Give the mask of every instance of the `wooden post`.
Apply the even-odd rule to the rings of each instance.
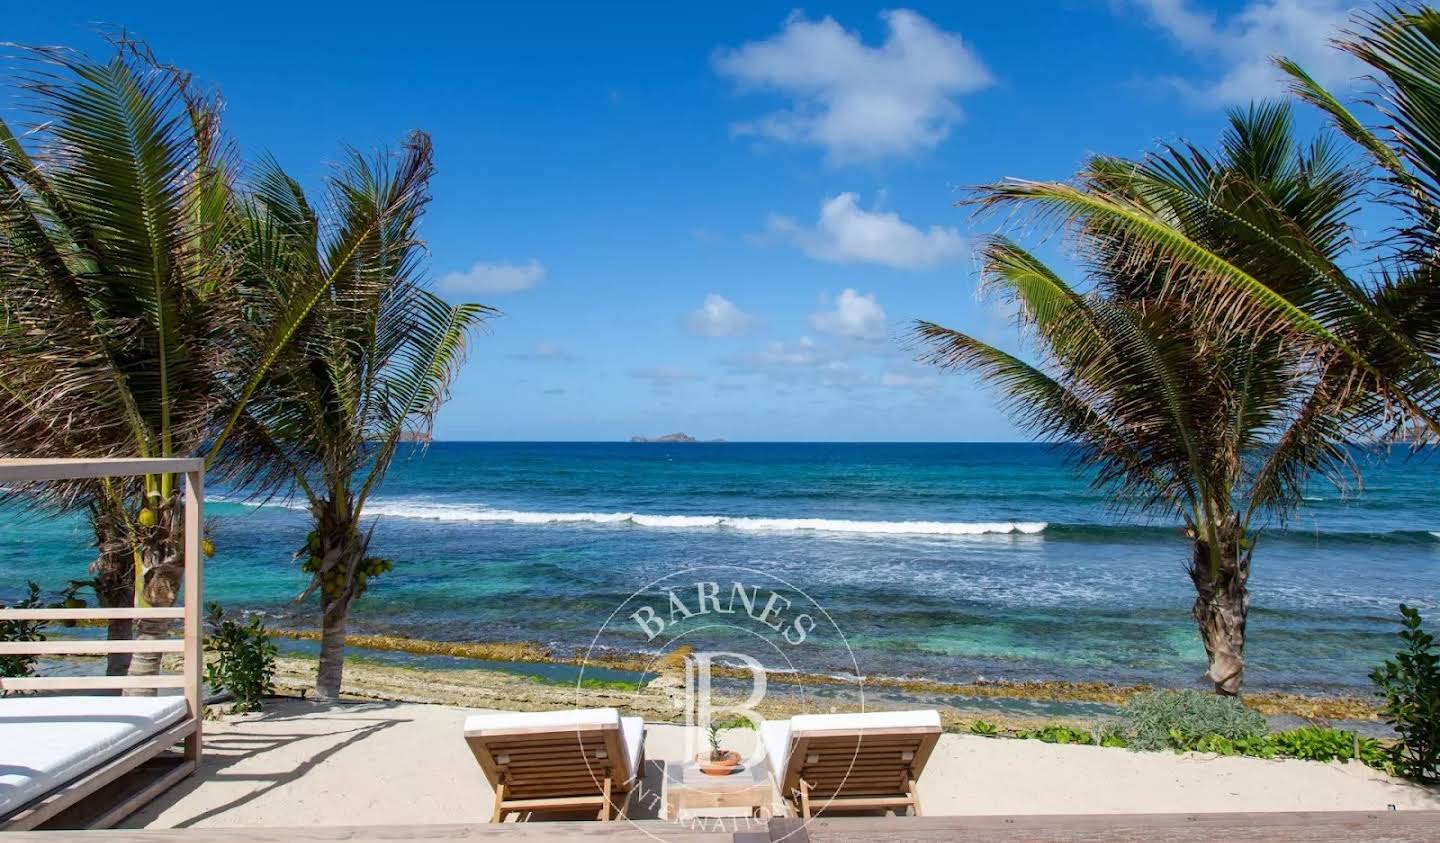
[[[505,813],[502,806],[506,796],[506,784],[502,781],[495,787],[494,803],[491,820],[492,823],[500,823],[504,821]]]
[[[184,604],[183,625],[184,647],[184,688],[189,712],[195,723],[195,730],[185,741],[184,757],[198,766],[202,756],[204,711],[203,594],[203,468],[185,473],[184,511]]]

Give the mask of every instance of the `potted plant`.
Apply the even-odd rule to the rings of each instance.
[[[720,733],[723,724],[712,722],[707,726],[707,737],[711,748],[709,752],[703,752],[697,755],[696,760],[702,773],[714,776],[723,776],[732,774],[737,770],[741,757],[737,751],[721,748]]]

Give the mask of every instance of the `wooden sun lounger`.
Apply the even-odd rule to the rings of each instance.
[[[623,816],[628,798],[643,769],[644,722],[639,718],[621,718],[617,710],[610,708],[567,711],[515,713],[472,716],[465,721],[465,739],[496,794],[491,822],[503,822],[506,815],[544,811],[596,810],[596,819],[606,821]]]
[[[15,737],[0,742],[0,795],[40,791],[19,805],[0,799],[0,831],[28,830],[50,823],[68,827],[109,828],[197,769],[201,759],[204,715],[203,688],[202,571],[203,459],[164,459],[0,460],[0,484],[154,474],[183,474],[185,513],[183,607],[144,608],[0,609],[0,619],[63,621],[94,619],[171,619],[181,621],[182,637],[168,640],[52,640],[40,642],[0,642],[0,655],[55,655],[159,652],[180,654],[184,665],[181,674],[146,676],[42,676],[0,679],[0,693],[66,693],[64,697],[0,697],[0,726],[13,731]],[[150,698],[151,705],[129,705],[116,696],[82,696],[137,688],[182,690],[183,697]],[[86,729],[104,731],[104,740],[91,750]],[[49,771],[35,760],[59,764]],[[30,763],[15,763],[22,754]]]
[[[916,785],[942,731],[937,711],[923,711],[798,716],[788,721],[762,723],[761,735],[770,768],[786,804],[807,821],[823,810],[884,810],[921,815]]]

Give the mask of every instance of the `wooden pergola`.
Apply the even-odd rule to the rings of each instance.
[[[0,485],[168,474],[184,476],[183,605],[168,607],[116,607],[0,609],[0,619],[39,621],[158,619],[183,621],[180,639],[74,639],[28,642],[0,642],[0,655],[102,655],[114,653],[148,653],[179,654],[183,665],[181,673],[140,676],[39,676],[0,678],[0,692],[84,692],[138,689],[183,689],[186,705],[186,717],[17,810],[0,816],[0,831],[31,829],[69,810],[85,811],[87,825],[103,828],[112,825],[199,768],[203,743],[203,538],[204,460],[199,458],[139,458],[131,459],[0,459]],[[103,792],[118,794],[116,803],[92,807],[92,798]],[[4,747],[0,747],[0,769],[5,765]],[[179,754],[167,752],[176,745],[184,747]]]

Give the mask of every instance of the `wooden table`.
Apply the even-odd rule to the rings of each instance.
[[[666,808],[666,818],[673,822],[680,818],[680,811],[727,808],[746,808],[752,816],[767,818],[774,815],[776,796],[767,768],[763,765],[745,765],[728,776],[712,776],[702,773],[694,760],[683,764],[665,763],[664,796]]]

